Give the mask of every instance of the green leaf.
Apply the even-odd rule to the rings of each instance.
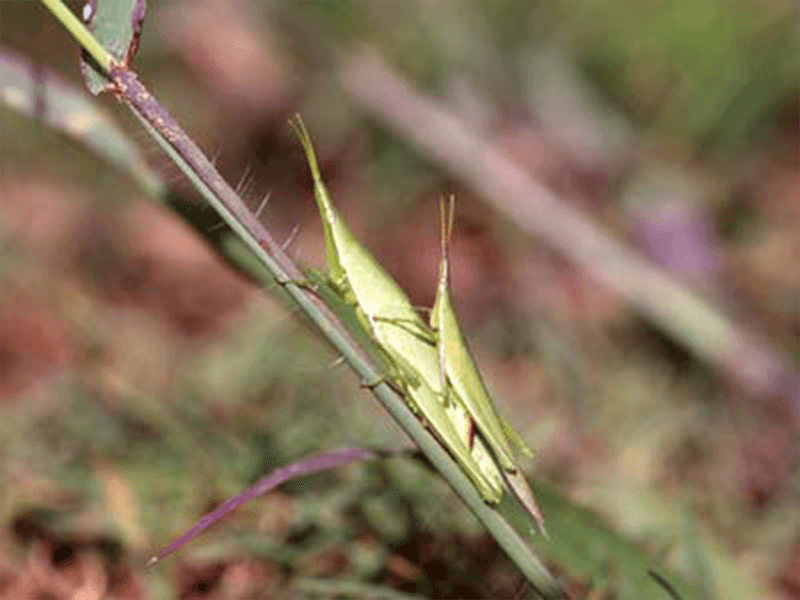
[[[146,0],[89,0],[84,8],[84,21],[96,39],[113,57],[119,64],[129,65],[138,49],[142,23],[145,15]],[[109,85],[108,76],[96,67],[95,63],[84,54],[81,59],[81,69],[89,90],[95,95],[107,90]]]

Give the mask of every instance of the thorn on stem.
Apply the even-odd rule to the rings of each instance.
[[[250,174],[251,170],[251,165],[249,162],[245,167],[245,168],[236,187],[235,186],[235,191],[237,195],[241,195],[242,190],[246,179]]]
[[[345,357],[343,356],[339,356],[338,358],[333,361],[329,364],[329,369],[332,369],[337,367],[345,362]]]
[[[263,210],[266,206],[271,198],[271,193],[273,192],[268,192],[257,209],[254,214],[256,218],[258,218]]]
[[[284,252],[288,247],[294,240],[299,232],[300,226],[298,223],[293,229],[288,237],[281,247]]]

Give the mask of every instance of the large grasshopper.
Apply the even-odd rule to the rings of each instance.
[[[498,418],[472,361],[464,362],[462,353],[469,357],[449,298],[446,249],[444,240],[443,266],[437,299],[432,316],[433,330],[422,320],[404,292],[368,251],[354,237],[335,208],[322,181],[311,139],[302,121],[298,117],[290,122],[304,147],[314,183],[314,195],[323,221],[330,288],[343,300],[354,307],[362,326],[374,339],[389,369],[387,376],[402,393],[413,410],[455,459],[474,484],[484,500],[491,505],[499,503],[503,493],[503,478],[498,463],[528,510],[541,526],[541,517],[525,480],[516,467],[510,454],[507,429],[497,425]]]

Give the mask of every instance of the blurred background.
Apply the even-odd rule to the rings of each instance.
[[[637,598],[635,585],[620,576],[620,564],[633,549],[657,569],[686,580],[708,600],[800,599],[800,394],[797,373],[800,356],[800,21],[796,2],[781,1],[485,0],[322,1],[150,0],[133,69],[255,210],[270,194],[259,218],[301,265],[323,266],[324,243],[303,153],[286,120],[299,111],[312,133],[329,191],[353,229],[422,308],[432,306],[438,274],[438,195],[455,192],[457,214],[451,249],[455,303],[498,409],[537,452],[525,465],[546,510],[561,511],[541,554],[573,598]],[[0,154],[0,596],[11,598],[215,598],[336,597],[525,598],[530,592],[519,573],[440,479],[421,463],[401,458],[353,466],[297,480],[247,505],[150,573],[142,566],[149,551],[170,541],[206,512],[274,468],[340,445],[408,447],[410,443],[301,315],[226,258],[230,234],[126,110],[111,97],[90,98],[80,75],[77,44],[38,2],[3,2],[0,6],[3,61]],[[47,116],[24,108],[19,89],[52,77],[64,94],[45,96]]]

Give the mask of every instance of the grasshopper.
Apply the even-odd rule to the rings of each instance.
[[[512,444],[526,454],[531,454],[530,450],[508,424],[499,417],[464,337],[452,301],[449,286],[449,260],[448,247],[454,219],[454,197],[450,196],[449,216],[445,215],[444,198],[440,202],[441,223],[440,230],[441,255],[436,299],[430,315],[430,324],[436,336],[439,359],[440,377],[443,389],[454,391],[455,401],[462,402],[478,431],[479,436],[483,438],[500,465],[510,486],[526,509],[536,521],[540,529],[544,532],[543,518],[526,479],[515,463],[511,448]]]
[[[458,463],[487,503],[498,504],[503,494],[502,477],[492,459],[491,454],[481,441],[470,444],[471,418],[461,403],[447,402],[446,383],[440,376],[439,359],[433,332],[417,313],[405,293],[369,252],[354,237],[335,208],[322,181],[311,139],[301,119],[297,117],[290,122],[304,148],[314,183],[314,194],[323,222],[330,285],[344,301],[354,307],[363,327],[372,335],[390,367],[388,377],[401,390],[406,401]]]

